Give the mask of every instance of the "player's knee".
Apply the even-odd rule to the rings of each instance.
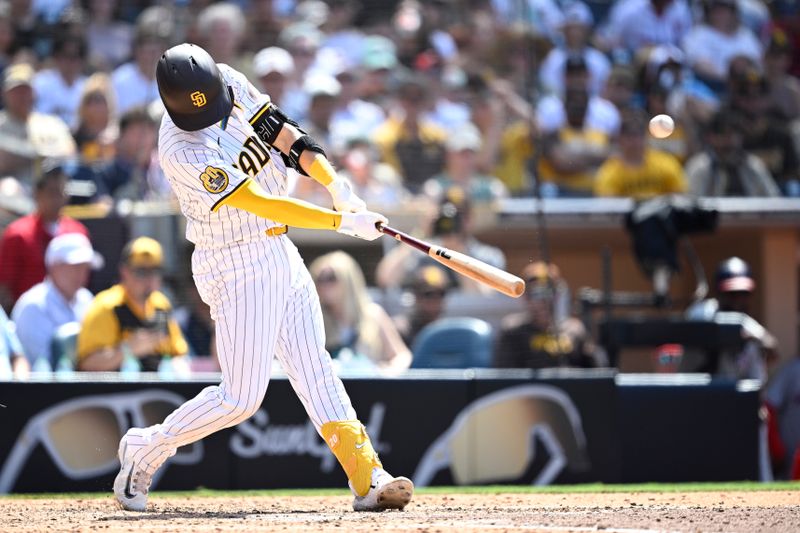
[[[234,423],[239,423],[253,416],[260,406],[260,402],[248,401],[244,399],[239,399],[241,400],[229,404],[229,414]]]

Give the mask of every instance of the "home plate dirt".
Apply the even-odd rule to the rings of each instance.
[[[505,531],[576,532],[595,531],[628,533],[656,531],[706,532],[800,532],[800,491],[724,492],[532,494],[419,494],[404,512],[358,514],[349,510],[350,498],[345,496],[235,497],[179,496],[153,497],[148,513],[132,513],[119,510],[110,499],[0,499],[0,531],[188,531],[195,532],[308,531],[346,532],[353,531],[385,531],[466,532]]]

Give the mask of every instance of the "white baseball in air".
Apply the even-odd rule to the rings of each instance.
[[[667,137],[673,133],[675,126],[673,119],[668,115],[662,113],[651,118],[649,125],[649,130],[652,136],[659,139]]]

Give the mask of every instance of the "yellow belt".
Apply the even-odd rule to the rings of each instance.
[[[286,224],[281,226],[275,226],[270,228],[265,231],[266,235],[271,237],[278,236],[284,234],[288,232],[288,227]]]

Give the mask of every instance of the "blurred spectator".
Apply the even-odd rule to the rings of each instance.
[[[770,35],[769,42],[764,57],[764,73],[769,85],[769,111],[788,121],[794,121],[800,118],[800,81],[794,76],[789,73],[792,55],[794,51],[788,35],[782,30],[776,28]]]
[[[7,0],[0,2],[0,76],[2,76],[4,70],[12,61],[12,47],[14,44],[14,30],[11,17],[11,9]]]
[[[465,192],[458,188],[454,188],[445,192],[430,227],[425,230],[424,237],[428,237],[433,242],[454,251],[461,252],[500,269],[505,269],[506,257],[500,249],[478,241],[471,233],[470,225],[471,207]],[[439,265],[433,259],[417,252],[412,247],[396,245],[379,262],[376,272],[376,281],[379,286],[385,288],[397,287],[408,282],[413,274],[425,265]],[[464,276],[459,276],[448,270],[452,286],[467,292],[483,294],[491,294],[492,288]]]
[[[323,36],[319,28],[307,23],[296,23],[284,28],[279,37],[279,45],[286,49],[291,55],[294,66],[293,74],[288,84],[281,108],[287,115],[302,124],[306,119],[310,97],[303,89],[307,74],[315,63],[317,55]]]
[[[629,110],[624,116],[618,140],[619,150],[601,165],[597,173],[595,184],[595,195],[600,196],[622,196],[642,200],[665,194],[685,192],[688,187],[681,165],[674,156],[647,147],[648,129],[647,115],[637,110]]]
[[[321,24],[321,28],[325,35],[322,45],[322,50],[329,50],[341,57],[346,58],[347,65],[357,65],[360,61],[365,37],[356,24],[356,18],[361,8],[361,0],[328,0],[329,11]]]
[[[30,371],[30,366],[23,352],[22,347],[16,334],[14,323],[10,321],[5,311],[0,307],[0,359],[5,359],[11,370],[12,375],[7,377],[15,377],[18,379],[23,379],[27,377]],[[5,365],[1,360],[0,365]]]
[[[508,196],[508,192],[504,184],[497,177],[484,175],[478,171],[477,162],[477,155],[481,148],[481,134],[473,123],[467,123],[457,130],[450,133],[445,143],[446,155],[444,171],[425,182],[422,189],[425,194],[433,198],[438,199],[445,197],[447,191],[454,187],[458,187],[466,192],[469,200],[474,204],[482,203],[486,204]]]
[[[563,45],[553,48],[544,59],[539,71],[540,82],[544,89],[555,94],[564,94],[564,71],[568,57],[575,55],[582,56],[586,64],[589,76],[589,92],[594,95],[601,94],[611,70],[611,64],[606,55],[589,45],[589,37],[594,22],[591,11],[585,3],[577,1],[566,4],[564,10],[564,17],[560,28],[563,35]]]
[[[370,298],[361,269],[352,257],[340,250],[318,257],[308,268],[317,287],[323,314],[327,349],[334,359],[338,359],[343,368],[356,367],[366,362],[388,373],[396,373],[407,369],[411,362],[411,354],[385,310]]]
[[[564,17],[557,1],[551,0],[491,0],[490,4],[498,20],[503,24],[509,26],[521,23],[531,28],[535,33],[545,36],[553,41],[557,39],[558,29]]]
[[[151,186],[147,178],[151,163],[151,157],[157,143],[157,125],[145,109],[133,108],[121,116],[119,124],[119,131],[114,150],[114,158],[109,162],[94,169],[99,194],[106,194],[118,200],[124,198],[136,200],[149,199],[152,195]]]
[[[58,329],[68,323],[80,324],[93,298],[91,292],[86,288],[91,268],[101,268],[103,259],[93,250],[90,242],[84,235],[77,233],[69,233],[55,237],[48,245],[45,256],[47,278],[31,288],[22,295],[15,305],[11,315],[17,327],[17,333],[29,362],[33,365],[37,359],[44,358],[52,367],[57,365],[51,350],[54,337]]]
[[[374,132],[386,119],[386,114],[382,108],[376,104],[365,100],[361,97],[359,87],[364,74],[358,67],[348,68],[343,64],[341,72],[336,73],[336,79],[340,85],[341,89],[332,121],[331,128],[337,138],[342,137],[341,142],[345,142],[351,138],[366,135],[371,136]]]
[[[105,71],[109,71],[115,68],[127,60],[131,52],[133,33],[132,26],[116,17],[119,4],[118,0],[89,0],[84,2],[89,19],[86,28],[86,36],[89,53],[89,62],[94,69]]]
[[[243,66],[240,59],[240,48],[245,37],[246,27],[246,20],[241,8],[233,2],[224,1],[212,4],[202,10],[197,17],[195,38],[198,42],[214,59],[218,63],[228,64],[235,68],[241,70]],[[249,67],[245,70],[249,73]]]
[[[638,89],[636,79],[631,67],[624,65],[616,65],[611,69],[601,96],[606,100],[613,104],[620,114],[624,109],[634,106],[634,100]]]
[[[80,97],[77,113],[78,121],[73,136],[77,145],[80,161],[85,164],[100,163],[110,161],[114,155],[114,143],[118,134],[113,94],[110,79],[105,73],[95,73],[87,79]]]
[[[602,354],[590,339],[584,325],[575,318],[558,311],[560,299],[568,298],[568,289],[555,265],[537,261],[526,266],[521,275],[526,281],[525,303],[527,310],[504,317],[493,359],[494,366],[504,368],[595,367],[604,365]]]
[[[269,46],[274,46],[279,40],[279,35],[286,25],[287,21],[280,9],[280,3],[273,0],[252,0],[248,2],[246,33],[244,41],[244,48],[248,50],[257,51]],[[284,6],[291,8],[294,2],[285,2]]]
[[[134,40],[132,61],[125,63],[114,70],[111,76],[117,111],[120,115],[135,107],[146,106],[152,102],[159,99],[159,95],[155,75],[156,65],[165,48],[166,43],[161,35],[147,31],[139,30]]]
[[[750,58],[760,65],[762,54],[762,45],[752,31],[741,23],[736,0],[707,0],[704,4],[705,20],[687,33],[682,42],[682,47],[686,55],[688,64],[697,76],[714,90],[721,93],[724,89],[731,59],[740,55]]]
[[[334,77],[324,74],[316,74],[308,77],[304,84],[303,90],[310,98],[307,118],[303,125],[304,129],[327,150],[332,150],[336,141],[331,134],[331,121],[337,106],[337,102],[341,91],[341,85]]]
[[[87,51],[86,42],[81,38],[65,35],[56,39],[53,49],[52,62],[53,68],[42,70],[36,73],[32,81],[35,98],[35,109],[39,112],[58,116],[73,130],[77,124],[77,112],[81,96],[86,79],[84,74]]]
[[[366,136],[350,140],[341,158],[341,167],[339,175],[349,180],[355,193],[371,207],[382,206],[395,208],[410,196],[408,192],[402,185],[400,177],[394,169],[387,164],[380,162],[376,148]],[[330,202],[329,194],[327,202]]]
[[[598,34],[598,44],[602,50],[611,52],[618,58],[616,62],[625,62],[633,57],[637,51],[645,47],[666,44],[678,46],[693,24],[691,11],[686,0],[620,0],[613,4],[606,23]]]
[[[393,72],[402,71],[396,55],[396,48],[393,42],[387,38],[379,35],[372,35],[365,38],[361,58],[361,67],[364,73],[360,83],[361,98],[375,104],[388,111],[391,105]],[[430,94],[425,103],[430,106]],[[401,82],[401,92],[406,84]],[[401,93],[398,97],[401,101],[403,97]]]
[[[96,295],[84,317],[77,344],[78,370],[97,371],[112,371],[119,370],[125,358],[133,356],[140,363],[142,370],[151,371],[157,370],[162,357],[174,357],[174,366],[186,371],[188,364],[185,357],[188,347],[178,325],[173,318],[171,303],[161,291],[163,252],[159,242],[147,237],[141,237],[128,242],[123,250],[119,270],[121,282]]]
[[[744,151],[742,145],[742,131],[745,126],[736,114],[723,110],[715,114],[705,129],[705,148],[686,162],[685,168],[691,194],[698,196],[711,196],[715,197],[726,196],[779,196],[780,192],[766,167],[758,157]]]
[[[419,78],[412,78],[402,83],[398,89],[399,109],[394,109],[387,120],[374,132],[374,139],[382,154],[382,159],[393,167],[403,178],[403,185],[414,193],[418,192],[423,183],[443,169],[444,157],[444,144],[447,138],[446,132],[423,117],[430,103],[430,96],[424,83]]]
[[[585,59],[580,55],[574,55],[567,58],[564,69],[564,95],[549,95],[542,98],[538,103],[536,109],[536,119],[539,129],[545,133],[552,133],[566,126],[570,120],[567,115],[571,112],[575,112],[572,127],[583,127],[602,132],[607,135],[614,135],[618,132],[620,118],[619,113],[612,103],[598,96],[589,94],[589,74]],[[579,107],[567,109],[573,103],[578,104],[577,96],[581,99]],[[580,117],[580,124],[576,121]],[[578,117],[577,110],[581,111]],[[586,98],[586,103],[581,101]],[[586,93],[586,97],[580,93]]]
[[[88,231],[84,225],[61,213],[66,201],[65,189],[67,177],[60,165],[48,163],[35,185],[34,194],[36,209],[32,214],[19,218],[6,228],[0,241],[0,302],[8,311],[22,294],[45,278],[45,251],[49,243],[55,236],[68,233],[79,233],[88,237]]]
[[[392,318],[406,345],[412,346],[415,338],[425,326],[441,317],[444,310],[445,298],[450,288],[449,277],[442,267],[430,265],[421,268],[415,272],[410,288],[415,303],[406,313]]]
[[[538,168],[540,179],[552,185],[555,195],[571,197],[584,197],[592,195],[597,168],[608,158],[610,148],[608,134],[592,126],[588,116],[591,100],[585,88],[571,87],[566,90],[563,106],[565,108],[566,122],[554,130],[545,130],[542,139],[542,155]]]
[[[695,368],[688,368],[689,371],[707,372],[734,379],[759,379],[765,382],[767,378],[769,365],[778,359],[777,348],[777,341],[774,336],[750,316],[753,293],[756,286],[748,264],[738,257],[732,257],[723,261],[718,265],[715,276],[715,286],[717,298],[709,298],[695,304],[688,309],[686,314],[689,319],[730,323],[741,322],[743,343],[740,349],[721,353],[711,353]]]
[[[270,96],[271,101],[282,109],[284,108],[284,99],[287,93],[287,86],[294,73],[294,62],[290,54],[282,48],[276,47],[269,47],[261,50],[254,55],[252,69],[259,82],[261,91]]]
[[[769,84],[762,74],[752,66],[746,66],[740,70],[732,72],[730,82],[730,99],[728,112],[737,112],[741,114],[746,125],[743,129],[743,146],[746,151],[759,157],[767,167],[778,186],[782,188],[798,180],[800,160],[792,138],[787,130],[785,122],[779,118],[769,114]]]
[[[17,64],[6,69],[4,73],[3,86],[3,99],[6,107],[0,112],[0,175],[10,175],[19,180],[27,190],[31,190],[31,182],[41,157],[69,157],[75,154],[75,144],[67,126],[59,117],[33,112],[34,96],[32,87],[33,69],[29,64]]]
[[[781,368],[777,370],[765,387],[764,400],[768,410],[769,444],[770,453],[773,464],[773,472],[776,479],[800,480],[800,401],[800,357],[795,357]]]

